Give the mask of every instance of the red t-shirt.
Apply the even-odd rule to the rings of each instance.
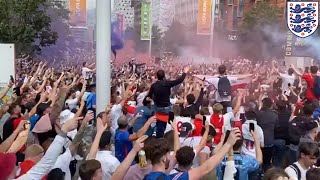
[[[213,114],[211,117],[210,122],[214,127],[216,131],[216,134],[214,138],[214,142],[215,144],[219,144],[220,140],[221,142],[221,137],[223,133],[222,131],[224,123],[224,120],[222,115],[217,114]]]
[[[316,99],[316,97],[313,92],[314,84],[314,77],[312,75],[308,74],[304,74],[302,77],[307,83],[307,87],[306,96],[307,100],[311,101],[312,100]]]

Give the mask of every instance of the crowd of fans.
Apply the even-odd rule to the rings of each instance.
[[[320,79],[317,65],[303,69],[296,69],[293,65],[287,66],[275,60],[255,62],[245,59],[227,60],[220,64],[181,65],[174,62],[139,64],[133,58],[128,64],[112,64],[111,99],[104,112],[96,112],[95,64],[83,63],[81,67],[77,66],[49,67],[44,62],[31,62],[26,66],[20,68],[16,78],[10,80],[7,86],[0,93],[1,99],[12,90],[12,97],[3,103],[0,112],[2,130],[0,140],[0,180],[16,179],[41,180],[69,180],[73,179],[92,180],[165,180],[170,179],[177,180],[192,179],[243,180],[317,180],[320,176],[319,126],[320,110]],[[248,79],[241,88],[233,85],[242,79]],[[210,75],[211,79],[199,79],[196,75]]]

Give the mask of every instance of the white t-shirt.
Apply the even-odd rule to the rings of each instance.
[[[285,171],[288,175],[288,176],[294,180],[299,180],[298,177],[298,175],[294,169],[289,166],[289,167],[286,168]],[[300,166],[299,162],[295,162],[294,164],[296,164],[299,169],[301,173],[301,180],[306,180],[306,174],[308,170],[307,168],[307,170],[303,169],[301,165]]]
[[[180,138],[179,139],[182,147],[184,146],[188,146],[194,148],[199,145],[202,137],[200,136],[194,136],[196,137]],[[199,161],[197,157],[197,155],[196,155],[193,161],[193,165],[192,167],[194,168],[199,166]],[[206,146],[205,146],[200,153],[205,153],[209,155],[210,153],[210,148]]]
[[[231,96],[223,97],[220,96],[218,91],[216,91],[215,94],[215,100],[218,102],[224,102],[231,101]],[[212,81],[213,84],[216,89],[218,89],[218,83],[220,78],[216,77],[218,78],[214,78]],[[230,84],[234,84],[235,82],[236,80],[237,82],[237,77],[226,77],[229,79],[230,83]]]
[[[223,127],[222,131],[223,129],[223,133],[225,133],[225,131],[230,130],[232,129],[231,122],[236,120],[235,119],[233,112],[229,112],[223,115],[224,122]]]
[[[112,175],[120,164],[119,160],[115,157],[113,156],[111,151],[98,151],[96,155],[96,160],[98,160],[101,164],[101,168],[103,173],[103,177],[102,179],[108,180],[109,178],[110,180]]]
[[[140,93],[137,97],[137,104],[138,108],[139,106],[143,106],[143,102],[144,98],[148,95],[148,91],[147,91]]]
[[[262,128],[258,125],[257,126],[257,122],[253,120],[247,120],[242,126],[242,132],[244,140],[243,143],[241,150],[244,154],[251,156],[254,158],[256,158],[256,153],[254,141],[250,131],[249,130],[250,123],[254,123],[255,126],[254,127],[257,132],[260,143],[260,146],[264,146],[264,136]]]
[[[90,74],[92,73],[90,73],[92,70],[86,67],[83,67],[82,70],[82,77],[86,78],[84,79],[89,79],[90,78]]]
[[[290,94],[290,90],[288,85],[290,82],[291,86],[294,84],[295,77],[294,75],[282,74],[280,72],[280,76],[282,80],[282,91],[285,95],[289,96]]]
[[[67,99],[65,103],[66,106],[68,104],[69,109],[71,110],[75,108],[77,108],[78,100],[79,99],[76,98],[72,99]]]
[[[111,129],[112,134],[115,134],[115,132],[118,128],[118,120],[122,114],[122,108],[121,104],[118,104],[113,106],[112,105],[110,117],[111,121],[111,126],[110,131]]]

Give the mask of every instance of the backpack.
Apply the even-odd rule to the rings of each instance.
[[[319,76],[315,76],[314,79],[314,86],[313,91],[314,95],[318,98],[320,97],[320,77]]]
[[[221,97],[226,97],[231,95],[231,90],[232,92],[231,85],[231,84],[229,80],[226,76],[222,77],[219,77],[218,86],[218,92]]]
[[[298,178],[298,180],[301,180],[301,172],[297,165],[295,164],[293,164],[288,167],[292,168],[296,173]]]
[[[289,121],[288,132],[289,138],[289,142],[294,145],[298,145],[301,137],[306,134],[306,131],[304,129],[305,124],[310,120],[305,117],[295,117],[290,123]]]

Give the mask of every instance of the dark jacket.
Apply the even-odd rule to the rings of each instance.
[[[276,125],[278,121],[278,116],[276,112],[268,109],[266,110],[262,110],[258,111],[257,116],[257,121],[258,125],[262,128],[264,135],[264,139],[265,145],[266,147],[271,146],[274,144],[274,140],[275,138],[274,134]]]
[[[289,121],[291,114],[291,112],[286,110],[287,111],[279,111],[278,114],[278,120],[276,124],[275,131],[275,139],[280,139],[287,140],[288,138],[288,129]]]
[[[183,82],[187,74],[183,73],[182,76],[177,79],[172,81],[166,80],[159,80],[153,84],[151,86],[149,93],[147,97],[149,97],[153,99],[154,103],[157,107],[167,107],[171,105],[170,100],[171,88]]]
[[[204,92],[204,91],[202,87],[198,98],[196,102],[192,104],[185,107],[182,104],[180,107],[181,109],[180,116],[185,117],[189,117],[194,118],[195,115],[199,114],[199,108],[201,105],[203,100]]]

